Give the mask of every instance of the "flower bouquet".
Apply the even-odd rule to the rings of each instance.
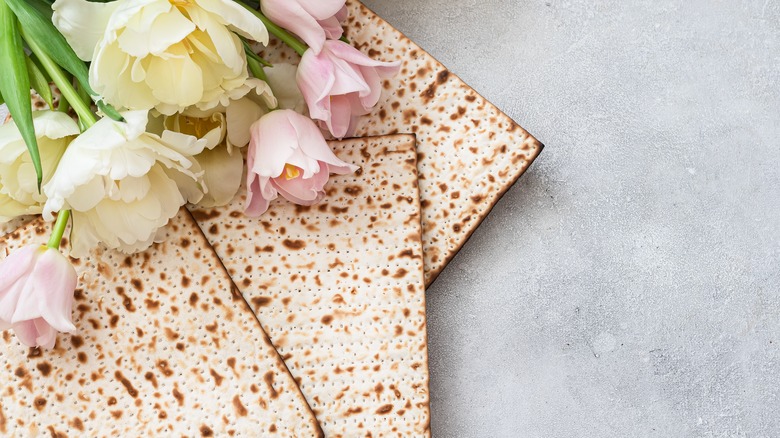
[[[81,0],[0,0],[0,60],[5,69],[0,78],[0,95],[12,116],[0,129],[0,224],[25,215],[40,215],[55,223],[48,244],[28,246],[8,256],[0,265],[0,329],[12,328],[25,345],[53,348],[57,333],[74,331],[71,315],[77,276],[72,264],[58,251],[69,225],[70,257],[85,257],[96,246],[128,253],[142,252],[164,237],[162,230],[186,203],[212,208],[230,203],[245,180],[247,192],[244,214],[260,217],[278,195],[306,207],[321,201],[330,175],[352,173],[358,168],[337,158],[325,139],[352,136],[357,118],[370,112],[381,100],[382,80],[398,73],[400,63],[386,63],[369,58],[343,38],[342,24],[347,14],[343,0],[264,0],[260,2],[224,0],[123,0],[96,2]],[[300,55],[299,65],[269,63],[255,53],[254,47],[269,44],[269,33]],[[29,97],[32,88],[47,105],[34,112]]]

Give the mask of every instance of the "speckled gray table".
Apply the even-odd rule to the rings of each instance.
[[[780,437],[780,3],[774,0],[711,1],[707,0],[568,1],[470,0],[365,0],[366,4],[416,41],[545,143],[545,152],[501,203],[428,292],[433,426],[435,437]]]

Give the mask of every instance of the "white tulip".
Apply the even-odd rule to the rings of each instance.
[[[155,242],[157,231],[171,220],[186,201],[197,202],[203,194],[199,187],[200,167],[193,157],[202,152],[206,142],[187,135],[167,131],[160,136],[146,132],[148,117],[147,111],[130,111],[122,113],[125,123],[103,118],[72,142],[65,152],[53,177],[43,188],[48,199],[43,210],[44,219],[53,220],[53,213],[65,209],[72,210],[73,224],[71,254],[76,257],[86,256],[91,248],[101,243],[109,248],[131,253],[145,250]]]
[[[203,171],[202,183],[206,192],[197,205],[208,208],[226,205],[231,201],[240,188],[243,172],[243,157],[241,152],[227,141],[227,126],[225,114],[218,112],[202,117],[197,117],[181,114],[165,117],[163,129],[193,136],[205,141],[204,151],[194,157]]]
[[[242,42],[235,33],[263,44],[268,44],[268,32],[260,20],[233,0],[122,0],[106,3],[89,2],[85,0],[57,0],[53,5],[53,21],[80,57],[90,63],[90,85],[113,106],[131,109],[157,109],[161,114],[171,115],[193,105],[203,110],[227,103],[233,91],[241,87],[248,80],[247,61]]]
[[[203,111],[196,108],[189,108],[182,113],[166,117],[161,125],[155,127],[150,131],[162,134],[166,132],[177,132],[193,136],[207,142],[204,151],[195,157],[203,171],[202,182],[206,193],[197,204],[202,207],[215,207],[225,205],[231,201],[239,190],[243,176],[243,156],[239,148],[245,147],[249,142],[250,126],[278,103],[267,83],[251,77],[243,87],[235,90],[228,105],[219,105],[209,111]]]
[[[264,69],[270,86],[273,91],[274,95],[278,100],[280,109],[290,109],[304,115],[308,115],[308,109],[304,98],[298,86],[296,78],[297,70],[297,66],[290,64],[282,63],[278,63],[269,68]]]
[[[29,153],[19,130],[14,122],[0,126],[0,223],[5,223],[21,215],[40,214],[46,199],[45,194],[39,193],[35,170]],[[77,123],[64,113],[46,110],[33,112],[33,120],[40,154],[43,173],[43,184],[49,181],[68,145],[80,131]]]

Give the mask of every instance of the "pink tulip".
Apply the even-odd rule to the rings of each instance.
[[[309,109],[311,117],[324,123],[334,137],[341,138],[354,133],[355,123],[358,117],[369,113],[377,104],[381,96],[382,80],[394,76],[400,70],[400,62],[385,63],[373,60],[348,44],[338,41],[325,41],[323,49],[320,53],[310,50],[303,54],[297,74],[297,81]]]
[[[70,333],[75,330],[71,317],[74,294],[77,283],[76,271],[66,258],[57,250],[43,246],[32,245],[24,248],[8,256],[0,265],[0,330],[13,329],[23,344],[32,347],[52,348],[55,344],[57,331]]]
[[[297,35],[318,54],[321,50],[326,39],[339,39],[343,33],[341,22],[347,18],[348,13],[344,0],[262,0],[261,5],[262,12],[273,22]]]
[[[312,120],[291,110],[276,110],[266,115],[252,125],[250,132],[251,137],[247,159],[248,172],[246,214],[253,217],[261,216],[268,208],[270,202],[280,194],[289,201],[301,205],[312,205],[320,201],[324,196],[324,186],[328,182],[330,173],[341,174],[349,174],[359,168],[344,162],[337,158],[326,142],[321,131]]]

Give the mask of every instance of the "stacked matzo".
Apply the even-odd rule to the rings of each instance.
[[[347,0],[350,16],[346,25],[347,37],[353,45],[378,61],[402,61],[401,73],[385,83],[385,93],[377,108],[358,122],[356,137],[401,133],[415,133],[417,137],[419,181],[421,195],[424,257],[426,284],[430,284],[460,249],[500,198],[528,168],[542,150],[543,145],[531,135],[404,35],[356,0]],[[273,62],[298,63],[298,54],[273,39],[271,45],[262,54]]]
[[[381,436],[417,437],[430,435],[426,323],[420,219],[414,136],[397,135],[379,138],[358,139],[332,143],[335,152],[342,160],[362,167],[356,175],[332,177],[324,202],[314,207],[300,207],[278,198],[263,217],[250,220],[243,215],[244,193],[236,198],[227,208],[194,211],[195,216],[242,293],[247,298],[300,386],[328,437]]]

